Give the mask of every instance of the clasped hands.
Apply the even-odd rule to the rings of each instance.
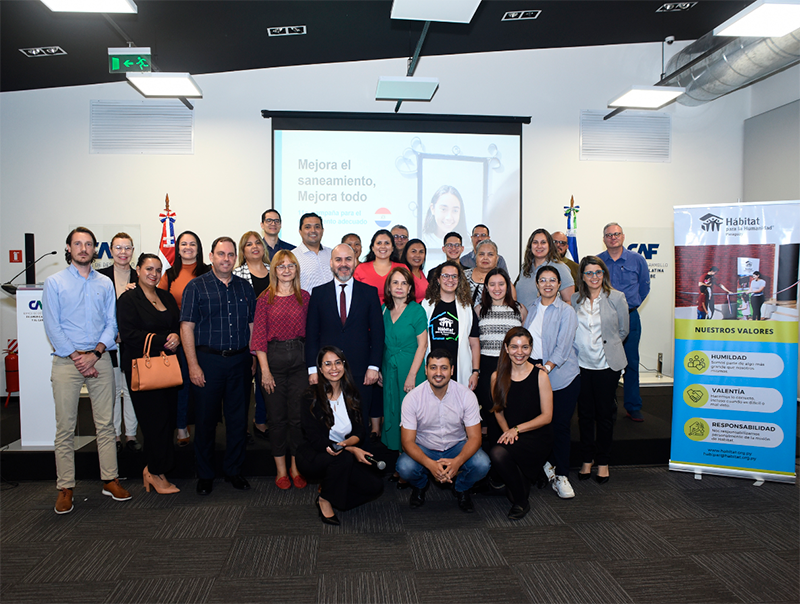
[[[94,367],[95,363],[97,362],[98,358],[95,354],[91,352],[85,353],[78,353],[76,358],[71,358],[76,368],[84,377],[91,378],[95,378],[99,376],[98,372]]]
[[[437,460],[431,460],[432,466],[428,468],[435,480],[441,483],[452,483],[458,472],[460,466],[454,459],[444,458]]]

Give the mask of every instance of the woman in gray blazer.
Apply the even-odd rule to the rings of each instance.
[[[579,480],[590,479],[592,466],[596,463],[598,468],[596,479],[598,483],[603,484],[609,481],[609,459],[617,411],[615,394],[621,371],[628,364],[622,343],[629,333],[629,312],[625,295],[611,287],[609,271],[603,261],[595,256],[585,256],[579,265],[578,291],[572,295],[571,302],[578,318],[578,326],[575,338],[581,377],[581,388],[577,405],[578,409],[582,462]]]

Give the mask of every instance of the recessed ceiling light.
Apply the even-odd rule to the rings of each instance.
[[[303,35],[307,34],[307,29],[305,25],[299,25],[297,26],[288,26],[268,27],[267,32],[269,37],[274,37],[296,35]]]
[[[509,11],[504,14],[501,21],[511,21],[526,20],[537,19],[540,14],[541,14],[542,10],[529,10],[525,11]]]
[[[52,12],[77,12],[100,13],[138,13],[138,6],[131,0],[41,0]]]
[[[38,47],[19,49],[22,53],[31,58],[37,57],[66,55],[68,53],[58,46],[48,46],[46,47]]]
[[[695,6],[698,2],[675,2],[671,3],[666,3],[659,7],[655,12],[679,12],[688,10]]]

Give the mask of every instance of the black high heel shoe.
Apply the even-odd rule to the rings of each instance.
[[[319,502],[319,495],[315,501],[316,508],[317,506],[319,516],[321,520],[324,524],[336,526],[340,526],[340,521],[335,514],[331,517],[327,517],[322,513],[321,508]]]
[[[591,478],[591,472],[587,473],[580,473],[579,471],[578,475],[579,481],[583,481],[588,480]]]

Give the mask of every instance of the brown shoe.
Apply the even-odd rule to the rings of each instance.
[[[131,499],[132,497],[129,492],[122,487],[117,477],[112,481],[104,483],[102,494],[111,497],[116,501],[126,501]]]
[[[69,488],[61,488],[54,510],[58,514],[66,514],[74,510],[73,501],[73,489]]]

